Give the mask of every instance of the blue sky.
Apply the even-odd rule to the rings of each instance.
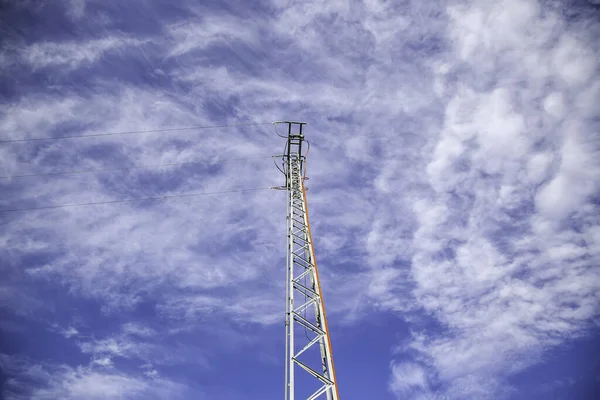
[[[341,399],[591,399],[600,397],[600,286],[599,153],[600,109],[600,4],[593,0],[415,1],[129,1],[9,1],[0,12],[2,47],[0,51],[0,136],[2,140],[293,119],[307,121],[306,135],[311,142],[308,166],[311,221],[328,314]],[[285,192],[259,190],[199,197],[8,213],[0,213],[0,366],[4,399],[209,399],[232,400],[282,398],[284,385]],[[216,129],[0,144],[1,176],[195,161],[199,164],[69,175],[0,179],[0,210],[281,185],[281,176],[268,157],[282,152],[283,144],[269,124]]]

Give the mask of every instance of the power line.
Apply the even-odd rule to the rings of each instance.
[[[205,126],[198,126],[175,128],[161,129],[147,130],[133,131],[117,132],[103,133],[84,135],[75,135],[51,137],[46,137],[22,139],[0,140],[0,144],[5,143],[27,142],[49,140],[56,140],[78,138],[101,137],[106,136],[127,135],[148,133],[167,132],[191,130],[208,129],[231,127],[250,126],[265,125],[272,124],[272,122],[265,122],[263,123],[247,123],[223,125]]]
[[[50,209],[55,209],[73,207],[88,206],[106,204],[111,204],[151,200],[159,200],[184,197],[192,197],[241,192],[257,191],[271,189],[267,187],[261,187],[263,188],[239,189],[213,192],[193,193],[184,193],[173,195],[157,196],[140,198],[105,201],[93,202],[85,203],[67,204],[37,207],[24,208],[0,210],[0,213],[27,211]]]
[[[218,159],[214,161],[195,161],[175,163],[153,164],[134,166],[130,167],[97,169],[81,170],[63,171],[44,173],[26,174],[14,175],[0,176],[0,179],[7,179],[31,177],[44,176],[49,176],[73,174],[79,174],[101,172],[128,170],[152,168],[176,166],[188,165],[207,164],[218,163],[228,161],[236,161],[256,159],[265,159],[274,157],[272,156],[257,156],[255,157],[223,159]]]

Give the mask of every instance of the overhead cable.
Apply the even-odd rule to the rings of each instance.
[[[125,170],[146,169],[162,167],[166,167],[187,165],[210,164],[228,161],[236,161],[256,159],[262,159],[273,158],[273,156],[258,156],[256,157],[237,158],[225,159],[219,159],[212,161],[194,161],[174,163],[152,164],[133,166],[129,167],[97,169],[81,170],[61,171],[45,173],[24,174],[14,175],[0,176],[0,179],[8,179],[42,176],[48,176],[91,173],[100,172],[118,171]]]
[[[280,124],[284,122],[277,121],[279,122],[274,122],[272,123],[275,130],[276,135],[282,138],[288,139],[286,138],[288,137],[279,134],[277,130],[277,124]]]
[[[126,199],[94,202],[70,204],[53,205],[49,206],[35,207],[11,209],[0,210],[0,213],[18,212],[25,211],[43,210],[52,209],[87,206],[106,204],[113,204],[131,202],[151,200],[160,200],[185,197],[192,197],[213,195],[222,194],[244,192],[265,190],[269,190],[269,187],[259,187],[261,188],[239,189],[213,192],[191,193],[183,193],[172,195],[156,196],[140,198]]]
[[[5,143],[28,142],[34,141],[55,140],[79,138],[101,137],[105,136],[128,135],[149,133],[168,132],[192,130],[209,129],[231,127],[250,126],[265,125],[272,124],[272,122],[266,122],[262,123],[245,123],[208,126],[197,126],[173,128],[146,130],[133,131],[115,132],[81,135],[74,135],[50,137],[44,137],[20,139],[0,140],[0,144]]]

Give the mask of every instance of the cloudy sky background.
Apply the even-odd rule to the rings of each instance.
[[[3,2],[1,11],[0,92],[0,140],[10,140],[168,128],[266,122],[285,119],[308,121],[306,134],[312,145],[308,160],[310,219],[324,287],[341,398],[346,399],[592,399],[599,394],[600,184],[600,6],[597,1],[287,1],[115,1],[75,0]],[[3,399],[241,399],[281,398],[284,386],[285,192],[263,189],[283,183],[269,156],[281,153],[283,142],[268,125],[0,144],[0,210],[170,195],[179,193],[261,189],[188,198],[18,212],[0,212],[0,360]],[[190,162],[170,167],[13,178],[17,175]]]

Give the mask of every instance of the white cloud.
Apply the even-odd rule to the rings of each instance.
[[[138,46],[144,42],[124,37],[110,37],[108,38],[96,39],[85,43],[75,42],[70,43],[66,42],[57,43],[53,42],[40,43],[36,43],[24,48],[20,53],[21,60],[35,70],[43,68],[59,66],[59,67],[73,69],[92,64],[105,55],[110,53],[123,55],[123,51],[134,46]]]
[[[223,314],[235,321],[242,322],[250,322],[268,325],[277,323],[282,321],[280,302],[276,301],[274,297],[241,292],[230,297],[202,296],[203,295],[192,296],[175,296],[167,301],[159,307],[159,312],[174,319],[183,319],[189,324],[193,324],[194,321],[201,320],[203,315]]]
[[[87,0],[70,0],[67,13],[76,21],[81,19],[85,14]]]
[[[332,1],[274,2],[277,14],[263,20],[241,20],[198,11],[190,20],[163,25],[166,35],[152,39],[164,80],[172,78],[172,87],[150,88],[129,83],[97,82],[98,94],[24,95],[4,104],[0,128],[7,138],[38,137],[74,130],[86,134],[193,125],[212,125],[215,119],[264,121],[297,116],[308,120],[312,148],[309,161],[311,215],[327,303],[335,322],[356,323],[375,308],[398,313],[418,330],[419,313],[424,312],[448,331],[430,330],[411,339],[408,347],[416,360],[391,364],[390,390],[413,398],[500,398],[508,392],[503,377],[526,368],[545,349],[580,334],[597,309],[598,274],[592,268],[600,248],[596,205],[589,199],[597,192],[598,162],[595,134],[600,82],[597,78],[596,44],[538,1],[526,0],[453,5],[444,10],[435,2],[401,3],[369,1],[363,5]],[[160,377],[161,364],[189,361],[190,348],[169,355],[170,347],[156,342],[163,335],[209,329],[206,319],[271,327],[282,321],[284,225],[283,193],[261,192],[235,195],[11,215],[0,239],[16,266],[20,256],[55,248],[58,254],[7,279],[0,298],[16,312],[27,314],[43,304],[15,300],[30,294],[13,288],[44,282],[68,289],[70,295],[99,303],[105,315],[127,315],[151,300],[159,322],[167,321],[170,329],[136,320],[98,338],[72,333],[97,370],[64,369],[52,390],[67,399],[89,386],[110,393],[118,386],[142,397]],[[24,159],[32,170],[77,169],[277,154],[281,144],[272,132],[255,127],[186,133],[111,137],[1,149],[0,166],[7,175],[22,171]],[[192,190],[209,191],[280,184],[281,178],[269,162],[215,163],[192,170],[181,168],[12,182],[2,204],[43,204],[141,197]],[[106,54],[123,56],[147,39],[111,36],[82,43],[37,43],[23,49],[18,60],[31,68],[65,67],[68,71],[97,62]],[[213,48],[243,48],[255,72],[227,62],[217,51],[210,65],[201,59]],[[143,363],[146,378],[121,375],[116,366],[121,358]],[[219,340],[253,341],[223,329]],[[9,262],[0,269],[16,271]]]
[[[127,334],[136,336],[141,337],[150,337],[155,335],[156,331],[146,326],[134,323],[126,323],[123,327],[123,332]]]
[[[122,327],[121,332],[109,333],[102,338],[98,338],[81,335],[77,343],[81,352],[90,356],[90,364],[106,367],[112,367],[116,363],[126,360],[143,362],[143,365],[155,365],[159,366],[181,364],[200,366],[204,368],[209,367],[208,357],[213,350],[183,342],[177,335],[176,329],[182,326],[170,320],[159,332],[144,325],[127,323]],[[195,329],[190,325],[183,325],[189,329]]]
[[[594,128],[583,116],[581,109],[565,102],[563,98],[580,98],[583,93],[575,88],[591,79],[597,65],[586,56],[592,51],[589,43],[569,33],[556,34],[562,25],[552,12],[545,21],[539,18],[539,4],[531,1],[455,7],[450,11],[456,56],[477,74],[496,73],[503,78],[487,90],[477,89],[477,82],[463,83],[447,104],[443,130],[435,143],[427,169],[429,183],[436,193],[432,202],[417,203],[413,208],[420,226],[414,237],[414,245],[418,250],[412,260],[412,276],[415,280],[415,294],[420,304],[433,313],[448,331],[425,339],[417,336],[412,346],[427,360],[432,372],[448,385],[447,394],[452,398],[499,398],[509,393],[503,378],[537,362],[540,352],[580,333],[595,315],[599,300],[596,295],[598,277],[593,264],[600,250],[597,246],[590,245],[588,232],[573,230],[565,221],[569,218],[585,225],[594,224],[595,207],[590,198],[597,190],[598,172],[597,149],[588,145]],[[530,56],[555,61],[557,70],[539,72],[524,69],[521,61]],[[557,78],[565,83],[564,92],[548,91],[540,82]],[[572,56],[565,56],[571,40]],[[537,109],[535,97],[543,99]],[[528,86],[517,83],[523,78]]]
[[[28,399],[40,399],[57,398],[73,400],[82,399],[118,399],[141,398],[155,399],[179,397],[184,393],[185,389],[183,385],[160,377],[145,378],[112,371],[97,371],[93,366],[87,367],[81,366],[74,368],[65,365],[47,364],[34,364],[30,360],[2,354],[0,358],[0,364],[11,379],[4,385],[3,394],[7,400],[23,398],[22,394],[26,394]],[[110,365],[110,361],[101,360],[94,364],[105,367]]]
[[[66,339],[76,336],[79,334],[79,331],[73,327],[71,326],[68,327],[60,332]]]
[[[401,363],[399,364],[392,364],[391,369],[391,373],[390,390],[399,396],[403,396],[413,391],[422,391],[427,390],[428,385],[427,374],[424,368],[417,364],[413,363]]]
[[[598,179],[600,175],[600,168],[596,160],[597,151],[584,143],[580,134],[581,126],[577,124],[571,124],[566,126],[565,139],[559,154],[561,162],[557,173],[547,185],[538,192],[536,199],[536,206],[542,215],[559,222],[578,209],[587,202],[588,198],[596,192]]]
[[[261,265],[275,266],[271,259],[260,255],[260,246],[272,246],[273,240],[269,230],[278,217],[266,212],[258,219],[264,223],[258,236],[244,220],[237,220],[232,208],[224,209],[221,199],[208,197],[189,201],[151,204],[155,209],[136,210],[134,203],[125,207],[134,211],[126,217],[116,218],[122,212],[117,208],[100,208],[96,217],[82,209],[68,209],[53,215],[70,215],[70,218],[57,218],[55,227],[60,236],[23,242],[7,239],[16,252],[30,251],[31,246],[48,246],[48,239],[57,240],[69,250],[63,254],[62,261],[30,269],[29,275],[39,277],[58,277],[78,293],[106,300],[108,308],[133,307],[141,300],[136,293],[123,294],[117,287],[125,287],[135,280],[138,290],[154,290],[165,283],[163,278],[168,277],[176,287],[191,289],[212,288],[229,285],[233,282],[256,279],[258,271],[267,272]],[[163,119],[183,115],[181,105],[171,103],[168,114],[156,113],[155,106],[162,97],[131,89],[110,100],[104,98],[72,99],[54,103],[56,112],[51,111],[48,99],[40,99],[31,106],[31,113],[21,104],[14,106],[13,118],[4,123],[12,132],[35,131],[42,137],[49,118],[52,126],[95,110],[93,120],[100,124],[103,116],[115,113],[123,117],[111,121],[104,131],[136,129],[135,120],[139,121],[137,129],[141,126],[159,127],[166,124]],[[116,161],[120,163],[118,155],[126,153],[135,164],[150,164],[163,161],[170,162],[224,159],[271,154],[275,152],[241,145],[242,130],[237,138],[218,139],[219,132],[202,132],[206,142],[192,142],[190,136],[200,136],[193,132],[180,138],[187,144],[185,150],[170,149],[168,137],[152,136],[103,141],[103,145],[116,147]],[[25,186],[19,194],[21,198],[36,198],[59,203],[121,198],[144,197],[155,193],[129,191],[128,182],[134,183],[139,173],[168,174],[178,170],[168,169],[163,172],[137,170],[127,174],[126,180],[101,181],[102,177],[72,176],[68,179],[43,182],[31,193]],[[278,182],[277,171],[272,171],[270,159],[216,163],[230,179],[222,179],[218,176],[207,179],[192,175],[169,193],[190,191],[206,192],[267,186],[258,171],[269,171],[274,183]],[[94,142],[78,142],[72,147],[57,142],[39,153],[33,163],[44,163],[60,154],[64,164],[55,169],[82,169],[107,166],[79,158],[78,152],[94,149]],[[209,254],[209,248],[214,243],[215,234],[204,227],[228,225],[229,231],[217,233],[223,247],[248,235],[257,244],[236,258],[222,257],[221,253]],[[227,203],[233,205],[243,198],[245,203],[238,210],[241,216],[247,210],[254,210],[251,215],[257,215],[262,210],[278,208],[269,203],[264,193],[257,192],[230,196]],[[35,220],[25,218],[15,231],[46,229]],[[253,168],[245,175],[232,175],[243,165]],[[113,183],[121,194],[107,192],[105,186]],[[256,251],[255,263],[249,264],[242,261]],[[187,215],[192,209],[196,209],[196,224]],[[194,125],[193,117],[188,114],[182,121]],[[83,236],[76,234],[84,226],[87,233]],[[145,264],[138,264],[139,256],[147,260]],[[198,214],[198,204],[206,211]],[[4,160],[8,166],[15,157]],[[170,219],[161,218],[166,214],[173,215]],[[110,254],[100,250],[111,248]],[[170,231],[177,234],[165,237]]]
[[[545,98],[543,103],[544,109],[547,113],[555,118],[563,118],[565,111],[564,97],[561,92],[552,92]]]
[[[549,152],[539,153],[532,155],[528,162],[527,169],[528,178],[531,184],[538,184],[540,183],[549,176],[549,169],[554,158],[553,154]]]
[[[194,51],[204,49],[211,45],[219,44],[228,46],[234,40],[255,45],[258,41],[258,34],[256,28],[251,21],[244,19],[204,16],[201,22],[193,23],[178,24],[171,26],[167,29],[171,38],[175,44],[169,54],[172,57],[178,57]]]
[[[180,390],[177,384],[167,381],[154,379],[151,381],[115,374],[106,374],[81,370],[69,371],[61,376],[56,377],[54,385],[49,388],[36,390],[32,395],[32,399],[56,398],[71,399],[122,399],[134,397],[138,397],[153,398],[157,399],[175,395]]]
[[[113,362],[112,362],[111,358],[107,357],[101,357],[103,358],[92,359],[92,364],[98,365],[104,367],[109,367],[113,366]]]
[[[579,40],[567,33],[562,35],[554,50],[553,58],[553,62],[556,74],[562,78],[569,86],[577,87],[589,81],[597,70],[597,60],[592,50],[588,48]]]

